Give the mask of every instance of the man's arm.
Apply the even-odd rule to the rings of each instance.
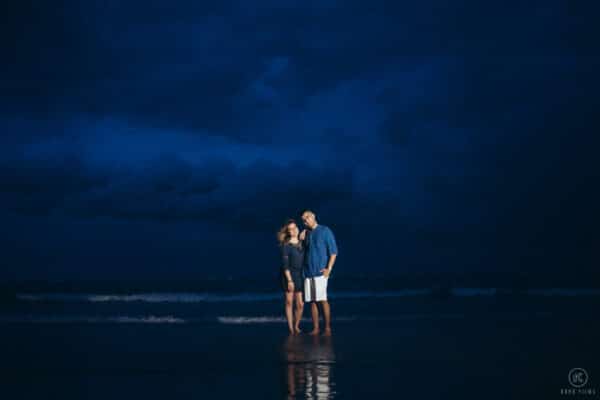
[[[337,255],[338,251],[336,242],[333,233],[329,230],[326,241],[326,245],[329,256],[328,261],[326,268],[321,271],[325,277],[329,277],[332,271],[333,266],[336,260]]]
[[[331,254],[329,257],[327,267],[320,271],[326,276],[324,277],[329,277],[329,275],[330,275],[337,256],[337,254]]]
[[[299,240],[301,241],[304,241],[306,239],[307,231],[308,230],[304,229],[300,232],[299,236]]]

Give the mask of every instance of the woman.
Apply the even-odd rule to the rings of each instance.
[[[303,300],[303,273],[304,247],[299,237],[299,230],[297,224],[293,219],[289,219],[281,228],[277,235],[278,241],[281,248],[282,261],[281,274],[281,285],[285,295],[285,313],[287,320],[290,334],[297,334],[301,333],[299,326],[302,315],[304,303]],[[294,317],[293,308],[294,299],[296,304]]]

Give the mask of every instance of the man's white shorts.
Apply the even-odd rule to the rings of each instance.
[[[327,300],[327,285],[328,279],[324,275],[310,278],[305,278],[304,285],[305,302],[318,301],[322,301]]]

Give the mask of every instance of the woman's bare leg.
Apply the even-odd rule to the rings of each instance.
[[[294,293],[286,290],[285,295],[285,313],[288,325],[289,333],[292,334],[294,333],[293,310],[292,308],[293,304],[293,297]]]
[[[303,309],[304,305],[303,298],[303,293],[301,292],[296,292],[295,295],[296,308],[295,311],[295,333],[298,334],[301,332],[299,325],[302,318]]]

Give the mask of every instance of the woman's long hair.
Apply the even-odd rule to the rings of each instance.
[[[279,244],[279,246],[283,246],[284,245],[290,240],[290,236],[288,232],[288,225],[293,223],[297,225],[296,221],[293,219],[288,219],[281,227],[277,233],[277,240]]]

